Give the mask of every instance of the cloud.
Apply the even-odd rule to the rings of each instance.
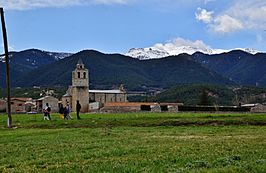
[[[57,7],[77,6],[86,5],[99,4],[103,5],[122,4],[126,4],[131,0],[1,0],[0,2],[0,6],[5,8],[9,10],[26,10],[38,8]]]
[[[212,31],[220,33],[227,33],[236,31],[243,28],[243,26],[242,22],[226,14],[224,15],[219,15],[215,17],[213,17],[214,12],[212,11],[208,11],[205,9],[198,8],[198,10],[195,14],[197,20],[202,22],[208,25],[208,26]]]
[[[196,50],[194,49],[200,50],[207,51],[212,48],[211,47],[205,44],[202,40],[198,40],[194,41],[189,40],[178,37],[172,40],[171,40],[164,44],[160,43],[155,44],[152,48],[157,49],[155,50],[165,51],[171,54],[171,55],[178,54],[179,54],[179,50],[180,51],[183,51],[176,48],[183,47],[191,48],[192,51]],[[178,50],[178,53],[175,52],[177,52]],[[194,53],[193,51],[192,53]]]
[[[95,0],[94,2],[98,4],[109,4],[107,5],[112,4],[127,4],[128,2],[128,0]]]
[[[207,3],[215,1],[216,0],[204,0],[204,3],[207,4]]]
[[[213,19],[212,17],[213,11],[208,11],[204,9],[198,8],[198,10],[196,14],[195,12],[196,19],[205,23],[210,23]]]
[[[245,28],[250,29],[265,29],[266,27],[266,17],[265,19],[266,13],[266,1],[264,0],[256,0],[243,2],[243,1],[236,0],[236,2],[234,6],[229,9],[226,13],[228,13],[240,20],[241,20],[245,27]]]
[[[266,1],[264,0],[245,0],[247,1],[239,0],[233,0],[228,4],[224,6],[228,6],[230,7],[216,14],[214,11],[209,11],[205,9],[198,8],[197,12],[196,13],[196,19],[206,24],[208,28],[209,28],[213,31],[219,33],[229,33],[245,29],[248,30],[264,30],[266,27]]]
[[[165,45],[174,45],[178,47],[181,46],[188,46],[200,48],[211,48],[205,44],[202,40],[190,41],[192,40],[184,39],[179,37],[177,38],[176,38],[172,40],[168,41],[170,42]]]
[[[230,16],[226,15],[221,15],[223,16],[219,16],[212,22],[214,22],[211,26],[212,29],[216,32],[222,33],[226,33],[233,32],[238,30],[243,29],[244,26],[243,26],[242,22]]]

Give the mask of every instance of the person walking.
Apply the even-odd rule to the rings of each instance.
[[[63,109],[64,113],[64,120],[68,120],[69,119],[68,112],[68,108],[66,107],[63,108],[64,110]]]
[[[73,119],[71,115],[71,110],[72,112],[69,102],[67,102],[67,107],[66,105],[67,111],[67,119]]]
[[[81,104],[80,106],[79,100],[77,100],[76,107],[77,119],[81,120],[79,119],[81,119],[79,115],[81,108]]]
[[[64,119],[64,108],[62,104],[60,104],[59,109],[60,118]]]
[[[49,120],[47,112],[47,111],[44,107],[43,112],[43,119],[45,120]]]
[[[44,109],[44,119],[49,120],[51,120],[50,114],[51,110],[51,108],[47,102],[46,105]]]

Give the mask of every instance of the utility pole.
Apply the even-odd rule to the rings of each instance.
[[[12,128],[12,121],[11,110],[11,106],[10,89],[10,75],[9,62],[8,47],[7,36],[6,29],[5,25],[4,12],[3,8],[0,8],[0,10],[2,26],[3,39],[4,45],[5,56],[6,70],[6,79],[7,95],[7,109],[8,117],[7,124],[8,128]]]

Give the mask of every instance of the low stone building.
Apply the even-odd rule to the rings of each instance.
[[[31,101],[33,99],[31,98],[11,98],[11,112],[14,113],[26,113],[25,104],[27,101]]]
[[[167,105],[167,110],[170,112],[178,112],[179,110],[179,106],[182,106],[184,104],[177,105],[173,105],[169,104],[171,105]]]
[[[59,111],[59,100],[57,98],[50,96],[45,96],[41,98],[36,101],[36,105],[38,113],[39,112],[43,112],[44,107],[45,108],[47,102],[51,108],[51,112],[53,112],[54,113]]]
[[[28,113],[37,113],[36,108],[36,100],[28,100],[30,101],[26,101],[25,104],[25,111]]]
[[[102,103],[111,102],[127,102],[127,95],[125,91],[121,89],[117,89],[119,90],[89,90],[89,96],[90,102],[98,102]]]
[[[266,105],[260,104],[255,105],[254,107],[252,107],[250,111],[254,113],[266,113]]]
[[[151,112],[161,112],[162,111],[160,105],[161,104],[155,103],[152,105],[150,105]]]
[[[97,111],[104,106],[103,105],[103,104],[99,102],[92,102],[94,103],[90,103],[89,106],[89,111],[92,112]]]
[[[0,112],[5,112],[6,110],[7,103],[6,100],[0,99]]]
[[[156,103],[150,102],[152,103],[146,102],[121,102],[123,103],[115,102],[107,102],[109,103],[105,103],[103,109],[102,107],[101,112],[136,112],[141,111],[160,112],[178,112],[178,107],[184,105],[181,103]]]

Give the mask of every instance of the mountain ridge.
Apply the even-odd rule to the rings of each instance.
[[[181,84],[203,83],[231,85],[237,85],[266,86],[266,53],[258,53],[254,55],[240,50],[234,50],[226,53],[210,55],[198,52],[191,55],[185,53],[174,56],[169,56],[165,58],[153,59],[143,61],[138,59],[120,54],[105,54],[95,50],[84,50],[70,56],[63,58],[57,58],[46,52],[36,49],[31,49],[24,51],[13,53],[10,59],[11,81],[12,87],[50,86],[67,86],[71,84],[71,72],[75,69],[78,59],[82,59],[85,65],[89,69],[91,76],[90,84],[93,88],[102,89],[118,87],[122,82],[131,89],[136,90],[142,90],[146,88],[165,88]],[[5,86],[5,73],[0,73],[0,86]],[[0,61],[0,68],[5,70],[5,64]],[[36,62],[32,64],[35,60]]]
[[[168,56],[173,56],[178,55],[184,53],[191,55],[192,55],[197,52],[199,52],[210,55],[217,54],[225,53],[230,52],[235,50],[239,50],[252,54],[256,54],[260,52],[253,49],[247,48],[237,48],[229,50],[217,49],[213,49],[204,47],[188,46],[179,46],[169,49],[164,48],[166,47],[154,46],[154,47],[142,48],[133,48],[128,51],[125,55],[128,56],[142,60],[153,59],[164,58]]]
[[[89,50],[85,50],[53,63],[52,64],[35,69],[23,76],[14,83],[14,85],[19,86],[47,85],[60,86],[60,85],[65,86],[70,85],[71,81],[71,73],[75,68],[77,62],[80,58],[89,70],[90,76],[90,80],[92,87],[108,88],[119,85],[123,83],[129,88],[136,90],[146,86],[165,87],[182,83],[192,83],[196,82],[207,83],[234,83],[216,73],[211,71],[194,61],[187,55],[172,56],[162,60],[160,59],[146,61],[142,61],[119,54],[104,54],[97,51]]]

